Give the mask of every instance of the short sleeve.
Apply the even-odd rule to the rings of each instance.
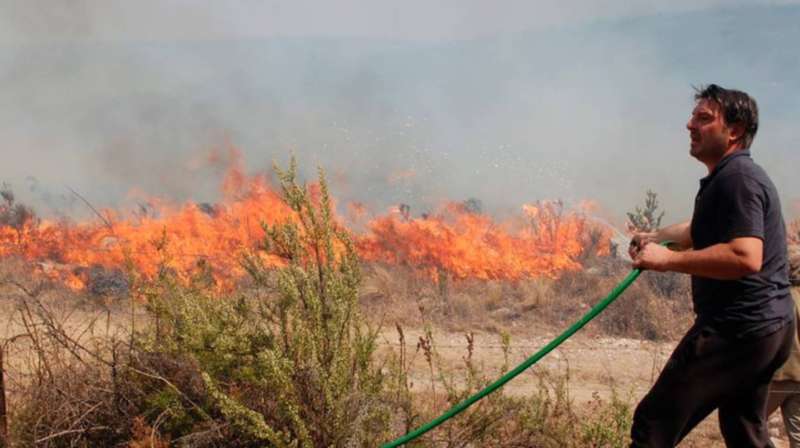
[[[749,176],[738,173],[721,178],[723,195],[718,209],[720,214],[718,218],[722,224],[721,229],[723,234],[721,236],[723,241],[730,241],[735,238],[746,237],[755,237],[764,240],[764,220],[766,204],[766,192],[759,182]]]

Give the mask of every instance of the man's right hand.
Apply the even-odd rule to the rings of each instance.
[[[641,249],[649,243],[658,243],[657,236],[657,232],[643,232],[639,233],[635,233],[632,238],[629,245],[628,252],[631,259],[635,259]]]

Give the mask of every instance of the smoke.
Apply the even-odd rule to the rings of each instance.
[[[479,0],[446,0],[435,2],[409,0],[401,3],[369,0],[340,0],[336,2],[301,0],[290,2],[271,0],[219,2],[214,0],[140,0],[136,2],[97,0],[74,0],[66,4],[55,4],[42,0],[5,0],[0,7],[0,41],[19,42],[109,42],[203,40],[282,37],[349,37],[411,41],[440,41],[481,38],[506,33],[536,31],[569,25],[579,25],[604,20],[617,20],[652,15],[699,11],[726,6],[791,4],[795,1],[701,0],[675,0],[668,2],[649,0],[634,2],[623,0],[576,0],[567,5],[558,0],[540,0],[534,3],[521,0],[508,0],[492,3]]]
[[[597,200],[613,220],[620,220],[651,188],[659,193],[669,221],[688,217],[702,167],[688,157],[688,138],[683,127],[691,107],[691,84],[717,82],[750,91],[759,101],[763,116],[754,154],[773,176],[788,205],[798,194],[800,182],[788,167],[797,166],[796,135],[791,124],[799,111],[797,58],[785,42],[797,41],[800,6],[723,7],[717,2],[627,7],[621,2],[587,2],[574,18],[554,2],[530,7],[518,2],[490,9],[478,3],[449,12],[440,6],[407,5],[397,8],[352,1],[352,7],[316,5],[314,15],[277,3],[238,2],[223,9],[215,2],[129,3],[82,0],[66,8],[34,2],[9,2],[0,7],[0,130],[4,136],[0,180],[10,181],[21,197],[55,212],[76,213],[80,208],[64,187],[69,185],[99,207],[118,205],[133,187],[178,201],[217,201],[222,170],[210,154],[233,147],[241,149],[247,171],[268,171],[273,161],[285,164],[291,154],[297,155],[305,178],[314,177],[317,165],[325,168],[340,201],[360,201],[379,211],[398,203],[410,204],[415,215],[445,200],[479,199],[489,212],[500,213],[538,199],[561,198],[572,204],[586,197]],[[29,176],[37,179],[35,189],[27,188]]]

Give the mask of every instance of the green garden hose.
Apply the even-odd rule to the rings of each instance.
[[[518,366],[484,389],[454,406],[437,418],[397,439],[382,446],[382,448],[392,448],[400,446],[413,440],[455,416],[473,404],[496,390],[537,362],[575,333],[600,313],[617,298],[626,289],[634,282],[641,273],[641,269],[633,269],[622,282],[617,285],[607,296],[564,332]],[[667,241],[661,244],[668,245]]]

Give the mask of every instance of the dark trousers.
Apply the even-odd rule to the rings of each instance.
[[[767,336],[752,340],[739,340],[722,336],[709,327],[695,324],[681,340],[652,388],[639,404],[634,415],[631,447],[666,448],[674,447],[700,422],[714,410],[718,409],[720,429],[728,447],[773,447],[767,432],[765,410],[769,383],[773,374],[789,357],[795,325],[790,324]]]

